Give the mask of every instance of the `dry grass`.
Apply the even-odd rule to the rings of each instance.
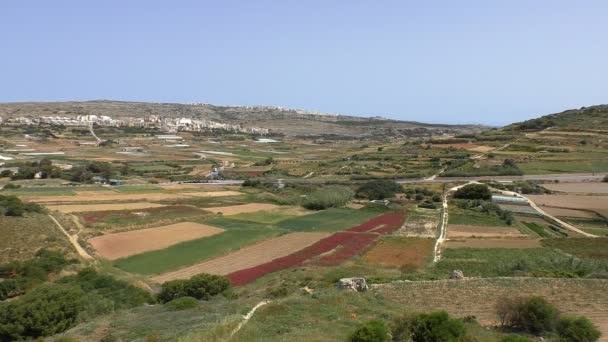
[[[329,233],[299,233],[292,233],[275,238],[266,240],[220,257],[181,269],[176,271],[163,274],[152,278],[153,281],[160,283],[176,279],[186,279],[201,273],[207,273],[225,275],[243,269],[256,266],[290,254],[306,247],[330,235]]]
[[[598,218],[598,216],[593,212],[586,211],[582,210],[568,209],[562,208],[546,207],[542,206],[541,209],[554,216],[563,217],[586,218]]]
[[[448,225],[447,230],[448,238],[477,237],[484,237],[489,238],[496,237],[500,238],[505,237],[509,237],[524,238],[528,235],[523,234],[516,228],[505,227],[483,226],[459,225]]]
[[[162,249],[178,243],[222,233],[223,229],[191,222],[184,222],[175,224],[153,228],[144,229],[120,233],[110,234],[94,237],[88,241],[100,255],[109,260],[113,260],[149,251]]]
[[[528,195],[528,197],[538,205],[554,207],[574,209],[605,210],[608,208],[608,196],[588,196],[566,195]]]
[[[224,215],[232,215],[244,213],[250,213],[260,211],[268,210],[272,210],[280,208],[280,206],[272,204],[262,203],[250,203],[248,204],[232,206],[204,208],[206,210],[215,213],[221,213]]]
[[[402,267],[407,265],[416,268],[423,264],[427,260],[431,257],[435,243],[435,239],[421,238],[412,238],[390,237],[382,240],[369,250],[362,258],[369,263],[390,266],[395,266]]]
[[[585,193],[604,194],[608,194],[608,183],[602,182],[577,182],[575,183],[553,183],[543,184],[543,188],[544,187],[552,191],[564,192],[571,193]]]
[[[144,209],[152,208],[163,207],[164,205],[154,203],[140,202],[135,202],[131,203],[109,204],[86,204],[80,205],[76,204],[70,205],[47,205],[46,207],[50,210],[55,210],[64,213],[84,212],[99,211],[131,210]]]
[[[539,295],[544,297],[565,313],[583,315],[589,318],[599,326],[605,337],[608,336],[608,280],[586,279],[516,278],[471,278],[462,280],[423,281],[381,285],[375,289],[388,300],[393,300],[403,305],[406,311],[429,311],[444,310],[457,317],[476,316],[481,323],[487,325],[497,324],[497,318],[495,314],[495,306],[498,299],[504,297]]]
[[[470,239],[448,240],[445,246],[447,248],[515,248],[519,249],[536,248],[542,247],[539,240],[533,239],[487,239]]]

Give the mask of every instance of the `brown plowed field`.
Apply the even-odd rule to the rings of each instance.
[[[380,241],[365,254],[363,258],[369,263],[392,266],[396,266],[400,267],[406,265],[414,267],[418,267],[431,257],[435,243],[435,239],[425,238],[401,238],[391,237]]]
[[[513,248],[517,249],[538,248],[542,247],[538,239],[499,239],[493,238],[489,239],[483,238],[481,239],[470,239],[448,240],[446,244],[446,248]]]
[[[72,196],[21,196],[21,199],[26,201],[43,203],[56,202],[83,202],[106,201],[142,201],[146,200],[150,201],[159,200],[167,200],[194,197],[217,197],[241,195],[243,193],[236,191],[211,191],[209,192],[198,192],[178,193],[174,194],[168,193],[140,193],[134,194],[114,193],[100,194],[93,196],[85,192]]]
[[[163,207],[164,205],[154,203],[140,202],[135,202],[131,203],[107,204],[88,204],[80,205],[76,204],[70,205],[51,205],[45,206],[49,209],[59,211],[65,213],[100,211],[127,210],[131,210],[144,209],[152,208]]]
[[[547,206],[573,209],[604,210],[608,207],[608,196],[590,196],[568,195],[526,195],[539,206]]]
[[[175,271],[159,275],[151,278],[154,282],[161,283],[176,279],[186,279],[201,273],[206,273],[224,275],[234,272],[266,263],[278,258],[286,256],[304,248],[330,235],[329,233],[311,233],[297,232],[266,240],[220,257],[194,265]]]
[[[587,211],[571,209],[560,208],[548,207],[542,206],[541,209],[550,214],[554,216],[561,217],[587,218],[599,218],[595,213]]]
[[[587,193],[604,194],[608,194],[608,183],[604,182],[577,182],[573,183],[553,183],[543,184],[542,186],[550,190],[555,191],[571,193]]]
[[[244,213],[248,213],[266,210],[271,210],[280,208],[281,207],[273,204],[261,203],[250,203],[248,204],[232,206],[204,208],[206,210],[215,213],[221,213],[224,215],[232,215]]]
[[[538,295],[542,296],[555,305],[566,314],[584,315],[595,323],[603,333],[601,341],[607,341],[608,335],[608,280],[592,279],[581,279],[521,278],[472,278],[461,280],[420,281],[388,284],[375,287],[375,291],[379,292],[387,300],[395,301],[403,305],[404,312],[436,311],[443,310],[456,317],[476,316],[482,325],[497,325],[497,318],[495,312],[495,306],[498,299],[502,297],[527,296]]]
[[[106,259],[113,260],[153,250],[163,249],[178,243],[213,235],[223,232],[223,229],[201,224],[189,222],[185,222],[164,226],[99,236],[88,240],[98,253]]]
[[[482,226],[460,225],[448,225],[447,230],[447,234],[448,238],[477,237],[491,238],[494,237],[501,238],[505,237],[518,238],[524,238],[529,236],[524,234],[515,228],[504,227]]]

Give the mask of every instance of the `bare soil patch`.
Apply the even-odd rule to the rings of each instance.
[[[401,236],[410,237],[435,238],[437,235],[437,229],[440,219],[439,210],[418,208],[409,213],[403,226],[393,234]]]
[[[362,208],[366,206],[365,205],[358,203],[349,203],[346,207],[357,210]]]
[[[81,205],[77,204],[57,205],[51,205],[45,206],[49,209],[59,211],[65,213],[83,212],[100,211],[130,210],[144,209],[151,208],[163,207],[163,205],[154,203],[142,202],[135,202],[131,203],[109,204],[85,204]]]
[[[466,149],[468,150],[481,147],[482,146],[474,144],[466,143],[455,143],[453,144],[432,144],[433,149],[434,148],[447,148],[462,149]]]
[[[153,281],[160,283],[176,279],[186,279],[201,273],[206,273],[224,275],[244,269],[260,265],[285,256],[302,249],[330,235],[329,233],[311,233],[297,232],[266,240],[220,257],[175,271],[159,275],[152,278]]]
[[[538,248],[542,247],[539,240],[533,239],[500,239],[492,238],[488,239],[482,238],[484,239],[474,239],[452,240],[447,240],[446,248],[512,248],[517,249]]]
[[[560,208],[548,207],[543,207],[540,208],[553,216],[562,217],[586,218],[599,218],[595,213],[587,211],[571,209]]]
[[[495,147],[487,146],[481,145],[483,146],[480,146],[468,149],[471,151],[478,152],[486,153],[484,152],[489,152],[495,149]]]
[[[416,268],[423,264],[432,254],[435,240],[428,238],[389,238],[380,241],[366,253],[363,257],[368,263],[401,267],[406,266]]]
[[[98,253],[106,259],[113,260],[153,250],[163,249],[177,243],[214,235],[223,232],[223,229],[201,224],[189,222],[184,222],[170,225],[127,232],[103,235],[88,240]]]
[[[530,199],[540,206],[545,206],[574,209],[605,210],[608,208],[608,196],[590,196],[568,195],[527,195]]]
[[[248,204],[239,205],[233,206],[215,207],[209,208],[203,208],[206,210],[215,213],[221,213],[224,215],[232,215],[244,213],[248,213],[266,210],[272,210],[280,208],[280,206],[272,204],[262,203],[250,203]]]
[[[564,192],[571,193],[578,193],[601,194],[608,194],[608,183],[604,182],[575,182],[571,183],[553,183],[543,184],[542,186],[552,191]]]
[[[447,230],[447,234],[448,238],[476,237],[480,237],[489,238],[495,237],[499,238],[504,237],[519,237],[524,238],[528,236],[521,233],[518,229],[509,227],[482,226],[462,225],[448,225]]]

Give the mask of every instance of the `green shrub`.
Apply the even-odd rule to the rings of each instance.
[[[258,187],[261,185],[261,181],[256,179],[249,179],[251,178],[247,179],[242,183],[243,188],[244,187]]]
[[[576,342],[593,342],[599,340],[601,333],[591,321],[585,317],[562,317],[557,324],[557,332],[561,341]]]
[[[461,199],[474,199],[487,200],[491,199],[491,192],[488,186],[484,184],[469,184],[460,188],[455,192],[454,197]]]
[[[0,305],[0,341],[8,341],[54,335],[67,330],[75,324],[82,305],[83,291],[75,287],[63,285],[45,285],[37,288],[15,301]]]
[[[185,297],[181,297],[173,300],[166,303],[165,306],[168,310],[175,311],[184,310],[193,308],[197,307],[200,303],[196,298],[187,296]]]
[[[551,332],[555,330],[559,315],[558,309],[541,297],[535,296],[527,298],[518,297],[516,298],[502,298],[497,301],[497,313],[503,326],[508,326],[516,329],[520,329],[526,332],[538,335],[547,332]]]
[[[7,183],[9,184],[4,185],[3,190],[8,190],[21,188],[21,185],[16,184],[12,183]]]
[[[389,335],[389,331],[384,321],[380,320],[372,320],[363,324],[355,330],[355,332],[351,335],[350,340],[352,342],[386,342],[390,341]]]
[[[533,340],[527,337],[519,335],[512,334],[504,337],[499,341],[504,342],[533,342]]]
[[[200,274],[188,280],[175,280],[166,282],[162,285],[162,289],[158,296],[158,300],[165,303],[181,297],[189,296],[198,299],[208,300],[212,297],[225,291],[230,287],[230,281],[225,277],[217,275],[205,274]]]
[[[319,189],[310,194],[303,203],[303,207],[313,210],[322,210],[330,208],[341,207],[347,204],[354,197],[354,192],[348,187],[335,185],[337,186],[330,186]]]
[[[373,180],[366,183],[361,186],[357,191],[357,197],[370,199],[371,200],[378,200],[392,197],[398,192],[402,191],[402,186],[393,180],[383,179],[381,180]]]
[[[608,175],[605,175],[602,181],[603,182],[608,182]]]
[[[446,312],[441,311],[429,314],[421,314],[414,317],[410,328],[412,340],[414,342],[426,342],[439,341],[452,342],[461,341],[467,332],[462,321],[450,318]]]

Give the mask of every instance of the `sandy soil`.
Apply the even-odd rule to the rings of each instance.
[[[165,226],[99,236],[88,240],[88,241],[100,255],[107,259],[113,260],[153,250],[163,249],[177,243],[214,235],[223,232],[223,229],[196,223],[188,222],[184,222]]]
[[[539,240],[533,239],[497,239],[477,239],[455,240],[448,240],[446,244],[446,248],[515,248],[519,249],[534,248],[538,248],[542,247]]]
[[[194,192],[170,194],[168,193],[144,193],[128,194],[122,193],[104,193],[92,196],[85,192],[72,196],[21,196],[22,200],[33,202],[47,203],[52,202],[82,202],[105,201],[121,201],[166,200],[193,197],[217,197],[241,195],[243,193],[236,191],[210,191],[208,192]]]
[[[594,209],[605,210],[608,208],[608,196],[588,196],[566,195],[526,195],[539,206],[546,206],[566,208],[596,210]]]
[[[527,235],[523,234],[515,228],[505,227],[481,226],[457,225],[448,225],[447,230],[447,234],[448,238],[475,237],[487,237],[485,238],[496,237],[500,238],[503,237],[527,237]]]
[[[579,193],[608,194],[608,183],[604,182],[576,182],[574,183],[553,183],[543,184],[542,186],[550,190],[555,191],[571,193]]]
[[[66,213],[98,211],[126,210],[132,210],[152,208],[163,207],[164,205],[154,203],[142,202],[133,202],[131,203],[107,204],[88,204],[80,205],[76,204],[72,205],[51,205],[45,206],[50,210],[54,210]]]
[[[329,233],[309,233],[299,232],[297,233],[292,233],[279,237],[266,240],[220,257],[175,271],[156,276],[150,279],[158,283],[162,283],[169,280],[189,278],[197,274],[205,273],[225,275],[243,269],[256,266],[290,254],[306,247],[330,235]]]
[[[273,204],[259,203],[251,203],[249,204],[231,206],[204,208],[202,209],[215,213],[221,213],[224,215],[232,215],[244,213],[248,213],[260,211],[265,210],[271,210],[280,208],[281,207]]]

